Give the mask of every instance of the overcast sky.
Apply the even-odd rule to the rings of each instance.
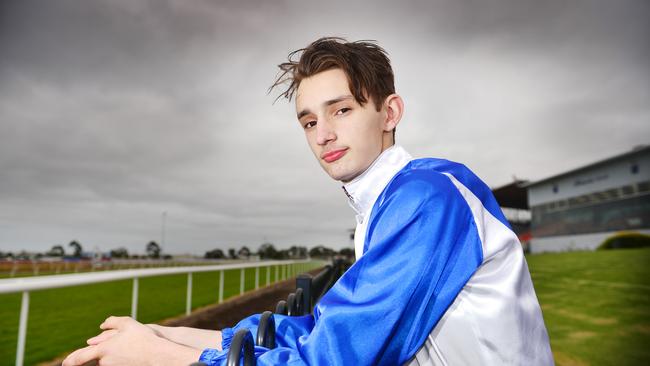
[[[416,157],[441,157],[465,163],[493,188],[511,182],[514,177],[536,180],[650,143],[650,1],[628,1],[370,1],[366,3],[327,1],[150,1],[128,0],[102,1],[0,1],[0,251],[42,250],[77,239],[86,249],[123,247],[141,253],[149,240],[161,241],[162,212],[167,212],[165,252],[201,254],[208,249],[247,246],[255,249],[267,239],[280,247],[323,244],[338,248],[351,245],[347,230],[354,226],[353,214],[339,185],[322,172],[306,143],[291,104],[283,100],[272,104],[279,91],[266,94],[287,54],[322,36],[342,36],[351,40],[374,39],[390,53],[396,77],[396,90],[405,98],[406,112],[397,134],[398,142]]]

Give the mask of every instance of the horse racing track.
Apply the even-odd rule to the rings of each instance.
[[[557,365],[650,365],[650,249],[631,249],[588,252],[576,252],[530,255],[527,259],[535,287],[543,312]],[[27,333],[25,364],[29,365],[52,359],[83,345],[85,339],[98,333],[98,324],[109,314],[129,315],[130,311],[131,282],[129,280],[33,292],[31,296],[31,307]],[[153,322],[185,313],[186,276],[181,275],[141,278],[138,317],[142,322]],[[0,295],[0,365],[14,365],[21,294]],[[207,272],[194,274],[193,308],[215,302],[218,285],[218,273]],[[240,293],[239,271],[226,272],[224,299]],[[249,268],[245,273],[247,291],[254,287],[254,272]]]

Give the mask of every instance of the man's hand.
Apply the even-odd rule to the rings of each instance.
[[[88,340],[89,346],[75,351],[65,359],[62,366],[72,366],[81,365],[92,360],[98,360],[102,366],[121,365],[187,365],[198,360],[202,350],[193,349],[171,342],[157,336],[152,329],[128,317],[109,317],[99,327],[104,331],[99,335]]]

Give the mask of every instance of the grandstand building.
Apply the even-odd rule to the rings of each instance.
[[[620,231],[631,231],[650,234],[650,146],[640,146],[628,152],[534,182],[525,185],[528,191],[528,203],[531,214],[530,238],[529,251],[534,252],[577,250],[594,250],[608,237]]]

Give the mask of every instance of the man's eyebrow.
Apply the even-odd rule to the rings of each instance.
[[[344,100],[352,99],[355,98],[351,95],[343,95],[326,101],[321,104],[324,106],[329,106],[335,104]],[[299,120],[306,115],[312,113],[309,109],[305,109],[298,113],[297,117]]]
[[[323,105],[327,106],[332,105],[344,100],[353,99],[353,96],[351,95],[344,95],[324,102]]]
[[[306,115],[310,114],[312,112],[308,109],[306,109],[302,110],[302,111],[298,113],[297,118],[299,120]]]

